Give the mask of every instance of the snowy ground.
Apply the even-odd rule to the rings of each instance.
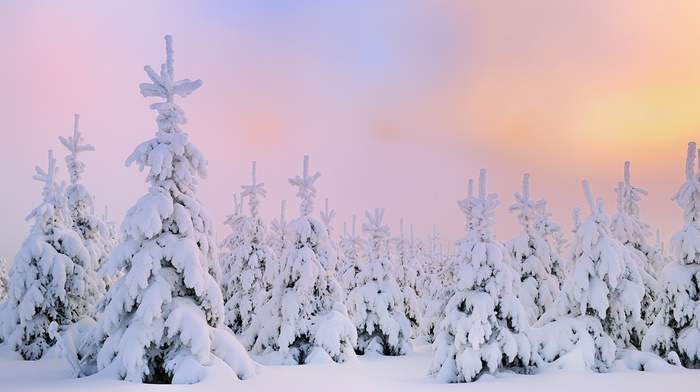
[[[418,344],[411,355],[400,357],[363,356],[353,363],[339,364],[329,363],[294,366],[259,365],[257,378],[243,381],[232,380],[232,375],[223,364],[214,365],[206,380],[194,385],[146,385],[117,381],[101,375],[78,379],[71,378],[66,363],[52,352],[43,360],[32,362],[22,361],[17,354],[4,347],[0,350],[0,390],[4,392],[19,391],[165,391],[282,391],[364,392],[381,391],[423,392],[442,391],[462,391],[467,390],[476,392],[514,390],[521,392],[534,391],[636,391],[680,391],[689,390],[700,384],[700,370],[688,370],[667,365],[647,354],[623,354],[629,364],[648,358],[647,366],[651,371],[632,371],[627,369],[622,360],[617,360],[612,373],[599,374],[586,371],[550,369],[541,374],[530,375],[501,374],[496,377],[486,376],[472,384],[439,384],[425,374],[431,359],[430,345]]]

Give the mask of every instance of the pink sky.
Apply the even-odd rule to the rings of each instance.
[[[468,179],[477,177],[481,166],[489,170],[489,191],[500,193],[496,233],[504,241],[516,233],[515,217],[507,212],[524,172],[531,172],[532,197],[548,199],[555,218],[570,233],[572,208],[584,205],[580,182],[588,178],[596,196],[605,197],[608,214],[615,213],[614,187],[622,177],[623,161],[632,161],[632,183],[650,191],[641,204],[642,218],[661,231],[664,242],[682,225],[682,210],[669,200],[683,182],[686,145],[700,131],[700,24],[700,2],[618,1],[614,2],[546,1],[385,1],[319,2],[290,0],[273,2],[95,1],[46,1],[0,2],[0,132],[3,141],[0,147],[0,254],[11,259],[30,230],[24,218],[41,200],[41,184],[32,180],[35,165],[46,166],[46,151],[51,148],[61,160],[66,154],[57,137],[72,133],[73,113],[80,113],[82,134],[97,150],[82,155],[87,167],[84,183],[97,198],[98,208],[110,207],[110,218],[120,224],[125,212],[147,189],[143,174],[123,161],[140,142],[154,137],[155,115],[137,89],[147,79],[143,65],[158,67],[164,60],[164,34],[174,35],[176,78],[203,79],[204,87],[179,102],[190,120],[184,129],[209,160],[209,178],[201,182],[198,195],[218,224],[219,239],[228,234],[223,215],[232,212],[233,194],[250,181],[250,162],[258,161],[258,179],[267,185],[268,195],[260,208],[267,221],[278,216],[280,199],[288,199],[288,218],[298,215],[298,202],[287,179],[301,173],[303,154],[311,156],[311,169],[320,171],[318,212],[327,196],[338,215],[334,223],[337,234],[354,213],[362,222],[364,211],[382,206],[395,235],[402,217],[424,238],[435,224],[446,241],[462,236],[464,219],[455,202],[465,196]]]

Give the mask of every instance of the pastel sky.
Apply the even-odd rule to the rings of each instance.
[[[570,233],[572,208],[584,205],[580,182],[588,178],[595,195],[605,198],[609,215],[615,212],[614,187],[622,177],[624,160],[632,161],[632,182],[650,193],[641,203],[641,215],[666,240],[682,226],[682,210],[669,199],[683,181],[686,144],[700,135],[700,23],[700,1],[623,0],[608,2],[545,0],[521,1],[403,0],[371,1],[70,1],[0,1],[0,253],[11,260],[30,230],[24,218],[41,200],[41,184],[32,180],[35,165],[46,166],[48,149],[54,149],[66,179],[62,158],[67,154],[57,137],[72,133],[74,112],[80,114],[83,135],[97,150],[81,155],[88,167],[83,182],[96,197],[99,210],[109,205],[109,218],[120,224],[127,209],[148,190],[144,174],[123,162],[139,143],[153,137],[156,127],[152,101],[139,95],[138,84],[147,80],[143,65],[158,67],[164,60],[164,35],[174,35],[176,78],[202,79],[205,86],[180,102],[190,122],[183,128],[209,160],[209,177],[200,184],[198,195],[216,221],[219,239],[228,234],[223,217],[233,209],[233,194],[250,181],[250,162],[257,161],[259,180],[265,183],[269,192],[260,209],[268,221],[278,216],[280,201],[287,198],[289,217],[297,216],[299,203],[287,179],[301,173],[303,155],[310,154],[311,170],[319,170],[317,212],[327,197],[338,215],[333,223],[338,234],[355,213],[362,222],[364,211],[385,206],[387,222],[397,235],[400,217],[414,225],[416,234],[425,238],[435,223],[445,242],[462,236],[464,219],[455,201],[465,197],[468,179],[477,177],[481,167],[488,169],[488,190],[500,194],[495,232],[502,241],[517,233],[516,218],[507,211],[526,171],[531,173],[531,196],[548,200],[553,216]]]

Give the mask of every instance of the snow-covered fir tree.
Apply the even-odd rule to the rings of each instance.
[[[140,144],[126,161],[126,165],[137,164],[142,171],[147,168],[146,180],[150,185],[148,192],[129,209],[121,226],[122,241],[110,256],[100,272],[114,274],[118,271],[124,273],[110,287],[102,301],[102,316],[82,341],[81,352],[84,374],[106,370],[124,380],[138,382],[187,384],[200,381],[215,356],[227,363],[239,377],[246,378],[255,374],[252,365],[244,349],[228,330],[221,328],[224,320],[224,307],[221,291],[217,282],[220,272],[213,222],[196,194],[197,177],[206,178],[206,158],[191,142],[180,126],[186,123],[184,112],[174,101],[176,94],[184,98],[202,85],[200,80],[174,80],[172,37],[166,36],[166,60],[158,74],[148,65],[144,69],[152,82],[139,85],[143,97],[159,97],[165,100],[151,105],[158,113],[156,137]]]
[[[0,335],[4,341],[28,360],[40,359],[43,355],[56,341],[49,336],[49,325],[54,321],[59,327],[72,324],[84,316],[89,316],[93,305],[86,299],[87,295],[89,277],[83,266],[90,264],[90,255],[78,234],[71,229],[73,225],[66,198],[63,194],[64,184],[57,185],[55,160],[50,149],[48,155],[48,167],[46,171],[37,166],[34,179],[43,183],[43,202],[28,215],[27,220],[35,219],[30,234],[15,257],[9,272],[10,293],[0,317]]]
[[[322,222],[326,228],[329,241],[330,244],[336,254],[337,259],[334,270],[334,275],[339,282],[341,281],[339,272],[341,268],[347,264],[347,260],[342,252],[340,252],[339,245],[333,238],[332,235],[334,228],[331,221],[335,218],[336,214],[335,210],[329,208],[329,198],[325,199],[324,209],[319,214]],[[343,297],[345,297],[345,293]]]
[[[285,233],[287,228],[288,223],[286,219],[286,200],[282,200],[280,208],[280,216],[279,220],[276,218],[272,220],[270,229],[268,233],[267,240],[268,245],[271,247],[277,257],[281,256],[286,241],[286,237]],[[271,285],[275,280],[279,274],[278,268],[280,267],[279,263],[272,263],[266,267],[264,279],[268,285]]]
[[[411,338],[417,337],[422,319],[422,314],[419,301],[419,288],[422,289],[420,282],[424,274],[422,265],[418,258],[415,247],[413,232],[413,226],[411,226],[411,233],[409,237],[404,236],[404,231],[403,219],[400,220],[400,235],[391,239],[395,245],[397,266],[394,275],[401,291],[401,305],[407,318],[411,324],[412,333]]]
[[[443,253],[440,241],[441,237],[434,225],[432,234],[428,238],[428,243],[425,267],[424,292],[421,298],[424,316],[421,325],[422,334],[429,343],[433,343],[440,323],[444,318],[445,306],[454,293],[454,289],[453,272],[450,268],[446,268],[448,264]]]
[[[541,207],[542,209],[539,213],[535,215],[534,227],[537,234],[547,242],[550,250],[549,257],[551,261],[551,273],[556,279],[560,286],[565,280],[568,268],[562,255],[567,241],[565,238],[560,224],[551,220],[552,213],[547,211],[547,202],[545,200]]]
[[[671,362],[689,368],[700,368],[700,218],[700,180],[695,170],[696,143],[691,141],[688,146],[686,165],[686,181],[672,198],[683,210],[684,226],[671,238],[672,261],[663,268],[660,278],[660,288],[657,306],[659,312],[644,338],[642,347],[646,351],[653,351]]]
[[[357,344],[355,348],[357,353],[362,354],[373,352],[385,355],[404,355],[412,351],[410,322],[405,315],[402,304],[402,292],[394,277],[395,263],[391,260],[390,247],[390,231],[389,226],[383,223],[384,209],[376,208],[373,214],[365,212],[368,222],[363,223],[362,228],[367,240],[367,254],[365,258],[365,263],[357,276],[357,286],[350,292],[347,303],[349,312],[357,331]]]
[[[229,226],[231,231],[218,245],[220,253],[221,272],[221,279],[220,283],[224,305],[234,295],[235,291],[234,281],[241,267],[236,265],[237,261],[234,252],[243,242],[245,226],[246,216],[243,212],[243,204],[241,199],[239,199],[239,195],[234,194],[234,210],[232,214],[227,214],[224,223]]]
[[[7,262],[4,257],[0,256],[0,302],[1,302],[9,298],[9,282],[8,277]],[[0,338],[2,335],[0,332]]]
[[[542,340],[536,342],[540,348],[539,354],[544,361],[551,361],[578,347],[585,360],[584,367],[597,371],[607,371],[615,357],[616,347],[625,348],[636,345],[640,338],[639,322],[641,315],[640,307],[644,293],[644,286],[637,262],[627,248],[612,237],[609,227],[609,218],[604,209],[604,202],[600,197],[595,202],[587,181],[583,181],[582,185],[586,201],[590,209],[590,214],[585,221],[579,222],[578,213],[574,214],[576,231],[570,248],[569,259],[571,271],[552,307],[540,319],[536,326],[543,326],[543,333],[539,336]]]
[[[546,200],[531,200],[529,193],[529,172],[523,176],[522,193],[514,193],[516,203],[509,207],[510,212],[518,212],[517,218],[519,224],[522,228],[521,233],[506,243],[506,247],[511,257],[514,270],[520,278],[520,283],[517,295],[525,310],[530,324],[535,323],[542,313],[548,309],[552,304],[559,291],[559,283],[552,273],[552,252],[547,242],[540,234],[536,223],[541,222],[545,213]],[[549,230],[546,224],[544,230]]]
[[[509,254],[503,245],[497,241],[492,231],[494,210],[499,203],[497,193],[486,194],[486,172],[483,168],[480,173],[478,195],[469,197],[460,205],[471,222],[467,227],[471,228],[461,242],[453,261],[459,268],[456,277],[455,291],[445,309],[445,318],[441,323],[433,347],[433,358],[429,372],[442,382],[468,382],[476,380],[485,373],[494,373],[507,369],[523,371],[530,362],[531,346],[525,333],[529,326],[525,312],[513,291],[513,287],[518,281],[510,265]]]
[[[227,222],[232,226],[232,233],[220,244],[222,263],[224,267],[222,287],[224,295],[226,318],[226,324],[237,334],[243,334],[247,331],[251,324],[253,316],[267,298],[268,286],[263,279],[265,272],[266,265],[276,258],[274,252],[266,243],[267,228],[259,214],[259,201],[258,196],[265,197],[266,193],[263,183],[257,183],[256,178],[255,162],[253,162],[252,177],[252,185],[243,186],[242,197],[248,197],[248,203],[250,210],[249,216],[245,216],[238,211],[228,217]]]
[[[340,265],[338,269],[338,278],[345,294],[345,303],[350,293],[358,284],[358,275],[362,269],[364,262],[363,258],[366,253],[366,241],[360,236],[356,234],[356,216],[353,214],[351,231],[347,232],[347,224],[344,225],[344,231],[339,244],[339,251],[345,259],[345,263]]]
[[[641,308],[641,320],[645,325],[639,327],[644,329],[643,335],[646,331],[646,324],[651,324],[654,317],[653,309],[656,298],[658,287],[656,278],[663,267],[665,261],[661,250],[655,246],[647,243],[646,239],[651,236],[650,225],[639,218],[639,207],[638,203],[641,199],[641,195],[647,195],[647,190],[631,185],[630,178],[630,162],[626,161],[624,165],[624,181],[619,183],[616,189],[617,199],[617,211],[611,219],[610,228],[613,237],[622,243],[632,253],[639,265],[639,272],[644,282],[645,292]],[[639,348],[640,341],[635,345]]]
[[[303,364],[329,358],[336,362],[343,362],[354,356],[353,347],[356,341],[356,333],[343,304],[343,294],[341,286],[335,278],[335,267],[337,256],[328,238],[328,231],[322,221],[311,216],[317,191],[315,185],[320,173],[308,174],[308,156],[304,156],[303,175],[288,180],[291,185],[298,187],[297,196],[301,199],[300,216],[289,222],[285,235],[286,239],[279,262],[278,275],[272,287],[271,297],[261,308],[250,330],[255,332],[255,336],[249,333],[246,340],[251,343],[253,353],[278,352],[283,362],[290,364]]]
[[[85,299],[90,308],[91,313],[94,305],[105,293],[106,285],[111,279],[107,276],[107,280],[97,278],[97,272],[103,263],[107,259],[110,246],[110,236],[109,229],[103,220],[94,214],[94,198],[84,185],[80,182],[86,165],[79,158],[80,153],[86,151],[94,151],[94,146],[84,143],[81,132],[79,130],[79,115],[75,114],[73,135],[68,137],[59,137],[60,142],[68,149],[69,153],[65,158],[70,178],[70,185],[66,188],[65,193],[68,208],[71,214],[74,231],[79,234],[90,255],[89,263],[82,266],[85,271]]]

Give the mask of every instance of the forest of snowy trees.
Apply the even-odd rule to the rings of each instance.
[[[57,178],[57,160],[49,150],[47,167],[37,167],[34,179],[41,183],[43,200],[26,218],[35,222],[11,263],[0,257],[0,344],[9,346],[27,360],[37,360],[56,345],[77,378],[103,372],[123,380],[153,383],[194,383],[200,381],[208,364],[222,362],[241,380],[255,376],[254,359],[263,356],[290,365],[327,361],[342,363],[369,353],[390,356],[409,354],[417,338],[432,343],[433,360],[426,372],[443,382],[471,382],[485,374],[506,371],[534,373],[543,365],[578,356],[586,369],[608,372],[620,349],[650,352],[677,366],[699,369],[700,363],[700,152],[692,141],[688,146],[684,182],[672,199],[681,207],[685,223],[671,239],[669,251],[648,242],[652,227],[641,219],[639,201],[648,192],[632,184],[630,162],[624,162],[612,217],[602,198],[596,198],[587,181],[581,183],[588,210],[573,210],[573,238],[567,245],[561,224],[552,221],[545,199],[532,199],[529,173],[508,209],[522,229],[513,239],[498,239],[494,233],[494,210],[504,199],[487,191],[487,172],[482,168],[476,183],[469,181],[467,194],[454,208],[465,216],[465,234],[454,242],[454,250],[444,252],[437,229],[424,241],[402,223],[395,233],[384,220],[384,208],[364,212],[364,221],[354,218],[337,233],[328,199],[320,213],[315,210],[320,173],[312,171],[309,156],[304,156],[300,174],[288,180],[297,191],[299,213],[289,214],[292,203],[282,202],[280,217],[267,224],[258,212],[267,192],[252,162],[252,179],[234,199],[233,212],[225,217],[211,217],[197,194],[198,181],[205,178],[207,161],[181,127],[188,122],[175,97],[186,97],[202,86],[201,80],[175,79],[172,37],[166,37],[166,59],[159,71],[144,67],[150,82],[139,85],[143,97],[163,100],[149,105],[157,113],[155,137],[139,144],[125,162],[145,173],[149,187],[128,211],[119,228],[95,214],[94,198],[81,179],[86,167],[79,155],[95,149],[84,142],[76,114],[73,134],[59,139],[67,151],[68,183]],[[218,244],[213,222],[223,220],[231,229]]]

